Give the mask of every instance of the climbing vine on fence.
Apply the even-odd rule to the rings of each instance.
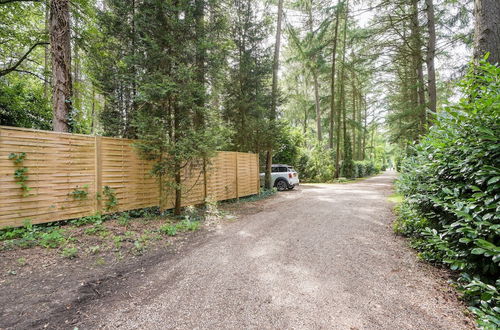
[[[71,192],[68,194],[76,200],[82,201],[80,200],[86,200],[88,197],[88,189],[89,185],[83,185],[80,189],[78,186]]]
[[[108,186],[104,186],[103,193],[104,196],[106,197],[105,208],[106,211],[109,211],[116,207],[118,204],[118,199],[116,196],[115,192],[112,188]]]
[[[32,189],[25,183],[28,179],[28,168],[23,166],[23,163],[26,158],[26,152],[22,152],[20,153],[9,153],[8,159],[12,161],[17,168],[14,172],[14,178],[17,184],[19,184],[23,192],[23,197],[29,196],[29,191]]]

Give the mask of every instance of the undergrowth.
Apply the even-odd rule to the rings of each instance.
[[[457,106],[450,107],[441,112],[437,121],[429,132],[402,163],[401,174],[397,182],[398,191],[404,196],[404,201],[397,207],[398,219],[394,226],[396,232],[410,237],[412,246],[420,251],[421,258],[434,263],[444,265],[458,273],[457,285],[470,305],[470,310],[477,316],[479,327],[486,329],[496,329],[500,327],[500,279],[500,92],[500,68],[483,61],[482,66],[475,69],[461,85],[466,96]]]

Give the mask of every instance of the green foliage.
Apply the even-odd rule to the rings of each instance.
[[[200,227],[200,222],[198,221],[193,221],[185,219],[175,224],[167,224],[160,227],[159,231],[169,236],[175,236],[179,232],[195,231],[199,229]]]
[[[176,225],[178,231],[180,232],[195,231],[199,229],[200,227],[200,222],[198,221],[184,220],[182,221]]]
[[[354,172],[354,177],[359,178],[360,178],[377,174],[379,171],[378,169],[372,161],[355,161],[353,162]]]
[[[103,195],[104,195],[106,199],[105,204],[105,210],[108,211],[109,211],[115,208],[118,204],[118,199],[116,196],[114,189],[108,186],[104,186],[103,191]]]
[[[70,196],[76,200],[86,200],[88,197],[88,185],[84,185],[80,190],[78,186],[73,190],[73,191],[69,193]]]
[[[107,234],[107,229],[101,223],[97,223],[93,226],[88,228],[87,227],[84,231],[85,234],[92,235],[103,235]]]
[[[49,100],[43,96],[43,89],[29,78],[10,75],[6,77],[0,77],[0,125],[22,127],[41,129],[51,129],[52,113]]]
[[[413,238],[413,245],[419,249],[424,259],[445,264],[462,273],[462,283],[468,299],[475,307],[471,310],[480,317],[480,323],[485,327],[498,326],[499,311],[496,305],[499,299],[498,292],[491,290],[500,272],[500,122],[500,68],[483,62],[481,66],[473,69],[476,74],[470,73],[461,86],[467,98],[462,99],[457,106],[450,107],[441,112],[437,121],[430,131],[401,164],[401,175],[397,181],[398,189],[407,199],[399,208],[399,219],[395,226],[397,231]]]
[[[332,150],[325,150],[325,146],[321,143],[315,143],[313,147],[308,150],[304,150],[304,153],[300,157],[298,164],[296,168],[301,180],[305,182],[328,182],[333,180],[334,172],[334,158]]]
[[[350,138],[348,134],[344,139],[344,158],[342,162],[341,169],[341,176],[351,179],[356,177],[355,166],[354,162],[353,161],[352,148]]]
[[[101,250],[101,247],[98,245],[94,246],[92,246],[87,249],[88,253],[94,255],[98,254]],[[115,235],[114,240],[116,237]]]
[[[58,228],[54,228],[46,232],[41,233],[38,237],[38,244],[43,247],[48,248],[56,248],[62,245],[62,244],[66,242],[66,237],[64,236],[64,232],[63,230]]]
[[[22,153],[10,153],[8,157],[9,160],[12,160],[15,165],[21,165],[25,159],[26,157],[26,153],[24,152],[20,152]]]
[[[128,227],[130,225],[131,219],[130,215],[127,213],[122,213],[124,214],[120,214],[117,219],[118,224],[120,224],[122,226]]]
[[[273,156],[273,163],[286,164],[293,166],[297,166],[299,162],[300,157],[302,153],[301,149],[305,142],[303,136],[299,130],[289,125],[282,125],[277,133],[276,149]]]
[[[88,216],[76,219],[70,221],[70,223],[78,227],[81,226],[88,224],[91,224],[102,223],[104,219],[102,217],[100,214],[96,214],[94,215]]]
[[[61,254],[64,258],[71,259],[76,258],[78,254],[78,248],[74,247],[67,247],[62,250]]]
[[[9,153],[8,159],[12,161],[17,167],[14,173],[14,178],[16,183],[20,185],[23,192],[23,197],[29,196],[29,192],[31,188],[27,186],[26,182],[28,179],[28,168],[23,166],[23,163],[26,158],[26,152],[22,152],[20,153]]]
[[[167,235],[168,236],[175,236],[177,233],[177,226],[168,224],[163,226],[158,230],[163,233]]]
[[[16,260],[18,264],[18,265],[23,266],[24,266],[28,263],[27,262],[26,258],[22,257],[21,257]]]

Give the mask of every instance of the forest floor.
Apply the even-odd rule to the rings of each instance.
[[[266,200],[225,205],[226,211],[235,215],[205,225],[202,230],[182,235],[170,244],[157,245],[143,254],[98,266],[84,258],[35,266],[14,276],[0,278],[0,329],[15,328],[107,329],[222,328],[327,328],[352,329],[474,329],[473,320],[448,283],[450,273],[420,261],[404,239],[393,234],[391,224],[394,218],[392,211],[393,205],[388,199],[392,192],[393,173],[387,173],[354,183],[302,185],[297,190],[280,193]]]

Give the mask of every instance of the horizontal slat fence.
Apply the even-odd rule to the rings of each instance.
[[[27,220],[34,224],[77,218],[93,214],[97,212],[106,213],[158,206],[168,209],[173,207],[175,196],[174,192],[167,188],[161,189],[157,179],[150,174],[152,162],[141,159],[132,145],[133,140],[62,133],[0,126],[0,228],[8,226],[20,226]],[[249,153],[227,152],[220,152],[206,162],[194,161],[183,168],[182,175],[183,192],[182,199],[182,206],[200,204],[206,200],[219,201],[257,194],[259,189],[258,155]],[[31,190],[23,197],[23,190],[14,176],[15,171],[26,167],[28,177],[25,183]],[[118,204],[107,211],[107,199],[102,193],[105,186],[109,186],[115,193]],[[16,164],[9,158],[10,154],[19,154],[24,152],[26,156],[22,163]],[[81,200],[76,199],[70,194],[76,190],[83,190],[87,192],[87,197]]]

